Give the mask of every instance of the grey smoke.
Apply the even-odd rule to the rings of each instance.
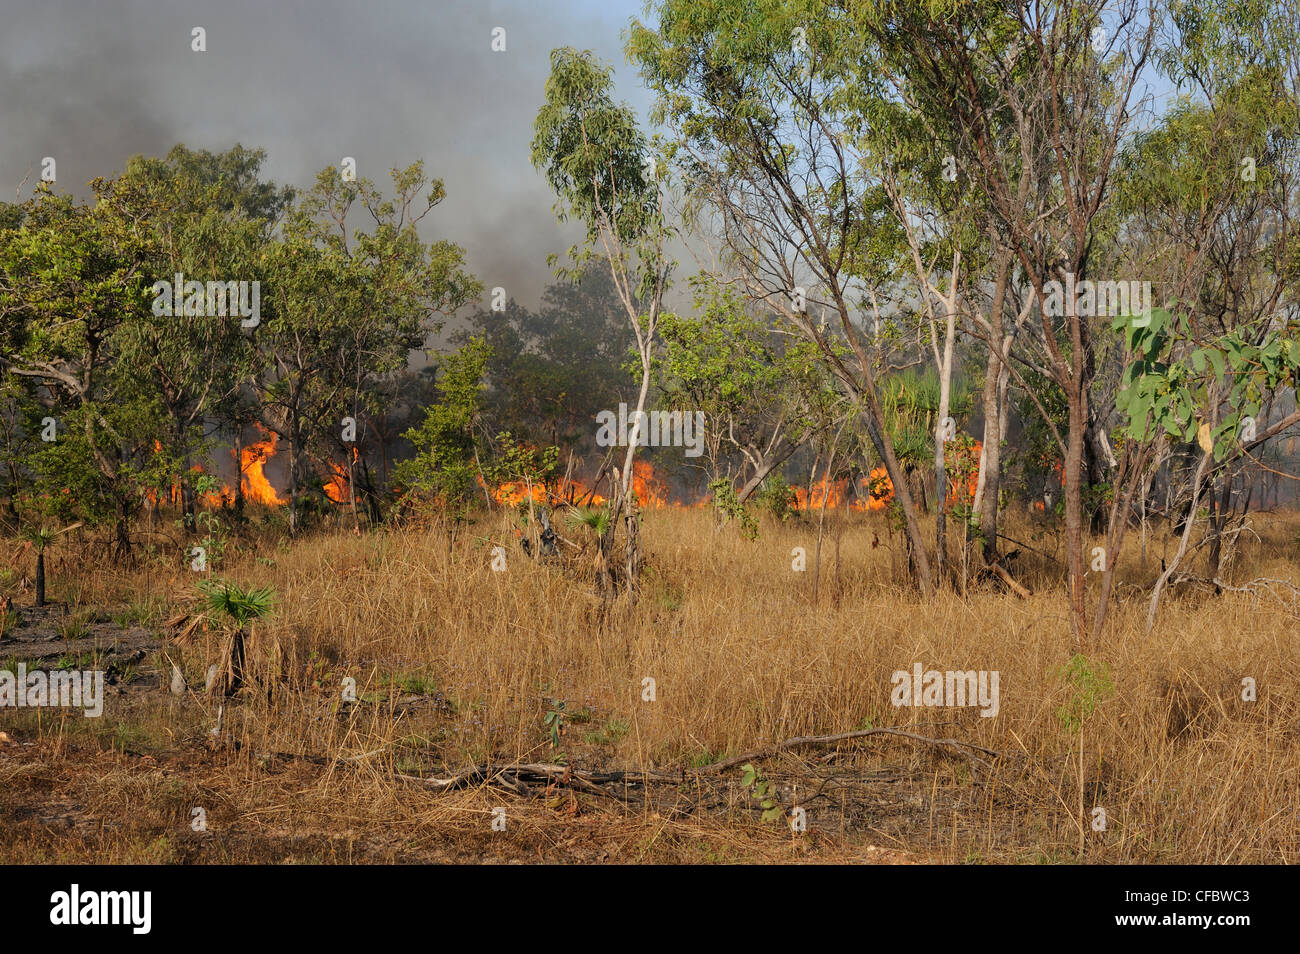
[[[354,155],[359,174],[386,185],[388,168],[424,158],[427,171],[446,180],[448,199],[426,219],[425,238],[448,238],[466,247],[469,267],[489,287],[504,286],[509,296],[531,306],[551,279],[546,254],[563,253],[581,234],[555,222],[552,196],[527,158],[533,117],[541,101],[552,47],[567,45],[592,49],[617,68],[618,92],[644,116],[650,99],[622,54],[622,33],[632,17],[642,15],[641,0],[498,0],[398,0],[374,3],[159,0],[8,0],[0,25],[0,198],[11,201],[25,176],[24,195],[39,180],[42,156],[57,159],[59,189],[86,195],[88,179],[117,172],[134,153],[163,155],[175,142],[216,151],[238,142],[267,149],[266,175],[277,181],[306,188],[320,169]],[[191,29],[206,29],[207,53],[191,51]],[[505,27],[507,52],[491,51],[492,29]]]

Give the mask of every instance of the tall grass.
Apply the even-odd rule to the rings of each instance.
[[[890,536],[884,515],[831,515],[822,552],[818,602],[812,602],[816,524],[767,520],[753,542],[696,510],[660,510],[646,513],[642,542],[647,566],[638,603],[619,602],[605,615],[584,555],[541,565],[509,545],[506,572],[493,572],[491,546],[512,540],[509,517],[494,514],[453,537],[440,528],[317,536],[275,552],[249,553],[222,573],[244,585],[274,588],[277,614],[251,628],[249,667],[262,665],[267,693],[253,693],[227,717],[239,750],[223,756],[232,779],[262,778],[268,753],[364,757],[367,772],[327,769],[312,788],[329,810],[378,824],[413,795],[395,775],[453,771],[474,762],[569,760],[580,766],[661,767],[699,764],[791,737],[887,726],[974,743],[1004,755],[983,779],[930,747],[878,738],[842,749],[839,764],[893,769],[902,783],[877,795],[879,815],[850,816],[831,795],[807,802],[815,826],[843,838],[886,832],[892,844],[937,860],[1083,860],[1105,862],[1292,862],[1300,859],[1300,650],[1295,609],[1286,593],[1177,591],[1165,601],[1153,632],[1144,632],[1145,588],[1158,572],[1163,536],[1152,541],[1145,571],[1132,544],[1117,575],[1118,602],[1101,642],[1073,661],[1052,531],[1026,517],[1008,532],[1036,548],[1023,550],[1015,568],[1035,594],[1025,601],[986,584],[926,601],[900,579],[902,538]],[[977,708],[894,708],[890,674],[917,664],[937,670],[997,670],[1001,704],[997,718],[981,718]],[[68,580],[84,605],[140,602],[192,590],[187,575],[156,568]],[[1253,517],[1260,538],[1232,558],[1232,579],[1295,578],[1294,518]],[[793,780],[824,774],[817,750],[764,760],[769,772]],[[421,806],[471,805],[455,824],[480,825],[493,798],[421,795]],[[557,700],[566,702],[565,733],[556,747],[542,725]],[[188,650],[188,667],[200,673],[215,644],[209,637]],[[356,680],[358,705],[340,701],[346,677]],[[792,570],[795,547],[806,549],[807,570]],[[1247,677],[1258,687],[1255,702],[1241,698]],[[889,826],[890,796],[899,799],[899,822]],[[917,798],[924,811],[901,810]],[[642,698],[652,678],[655,701]]]

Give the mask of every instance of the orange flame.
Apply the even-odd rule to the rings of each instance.
[[[235,495],[233,489],[228,485],[223,485],[220,490],[210,492],[203,495],[202,500],[205,505],[217,509],[233,505]]]
[[[516,506],[531,499],[535,505],[548,505],[558,500],[576,504],[584,501],[591,506],[602,506],[608,501],[601,494],[592,494],[588,500],[589,489],[581,482],[573,479],[561,480],[558,487],[553,490],[542,483],[536,483],[531,486],[531,495],[528,482],[503,482],[489,492],[494,501],[504,506]],[[480,475],[477,479],[480,486],[485,486]]]
[[[324,482],[324,491],[331,501],[342,504],[350,502],[350,491],[346,469],[336,462],[330,461],[329,465],[333,471],[333,476],[328,480]]]
[[[880,466],[872,470],[868,476],[859,480],[856,491],[849,501],[849,509],[861,512],[877,511],[883,509],[893,497],[893,487],[884,467]],[[793,510],[820,510],[824,504],[828,510],[843,504],[845,495],[849,492],[848,479],[844,477],[831,483],[825,475],[810,488],[794,488],[795,500]]]
[[[651,462],[643,460],[634,460],[632,487],[640,506],[651,509],[659,509],[667,506],[667,489],[662,479],[658,477]]]
[[[530,500],[536,505],[546,504],[549,494],[543,484],[533,484],[530,489],[528,483],[522,482],[506,482],[499,485],[491,492],[493,498],[496,502],[509,506],[514,506]]]
[[[328,461],[334,475],[324,483],[324,491],[333,502],[342,504],[351,502],[351,488],[349,482],[347,468],[333,461]],[[354,446],[351,451],[354,464],[358,459],[358,449]]]
[[[266,435],[265,439],[242,448],[240,464],[241,484],[244,496],[251,501],[268,505],[285,505],[288,501],[279,496],[264,474],[264,466],[275,455],[278,435],[269,431],[260,424],[255,424],[259,431]]]

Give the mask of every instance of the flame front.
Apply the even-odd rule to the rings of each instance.
[[[856,489],[848,503],[849,509],[862,512],[877,511],[883,509],[893,497],[893,487],[884,467],[880,466],[872,470],[869,476],[859,480]],[[832,509],[844,503],[845,496],[849,491],[849,482],[846,477],[832,482],[824,476],[810,488],[799,487],[794,489],[795,500],[793,510],[820,510],[824,504],[827,509]]]
[[[665,483],[659,478],[650,462],[643,460],[634,460],[632,488],[640,506],[652,509],[659,509],[667,506],[667,489]]]
[[[265,475],[264,468],[267,462],[275,455],[278,436],[257,423],[256,427],[265,435],[265,439],[242,448],[240,464],[241,486],[245,497],[254,502],[277,506],[287,504],[287,500],[279,496]]]
[[[528,482],[503,482],[489,492],[495,502],[504,506],[515,506],[527,502],[530,498],[535,505],[547,505],[559,501],[576,504],[585,500],[589,506],[602,506],[608,501],[601,494],[591,494],[588,500],[589,489],[580,481],[570,479],[561,481],[554,491],[542,483],[531,484],[531,492]],[[481,476],[477,478],[479,486],[484,486]]]
[[[893,486],[884,467],[880,465],[860,480],[851,494],[847,477],[832,481],[825,475],[810,487],[793,488],[793,510],[812,511],[843,506],[848,496],[847,509],[860,512],[882,511],[893,498]],[[504,506],[515,506],[531,500],[536,505],[549,505],[559,502],[603,506],[608,498],[591,492],[582,482],[569,478],[553,484],[519,482],[504,482],[488,491],[494,501]],[[265,465],[277,454],[278,435],[256,423],[264,438],[243,448],[240,457],[240,480],[246,499],[269,506],[282,506],[289,502],[278,494],[265,475]],[[650,460],[634,460],[632,488],[639,506],[646,509],[707,507],[710,494],[694,501],[671,500],[668,482],[658,474]],[[948,497],[950,505],[970,505],[977,488],[981,443],[974,440],[968,448],[950,447],[947,463],[950,475]],[[346,466],[330,461],[331,477],[323,483],[328,499],[341,504],[351,502],[351,489]],[[200,497],[202,504],[216,508],[232,505],[235,494],[228,485]],[[160,497],[168,497],[176,506],[182,502],[179,481],[165,495],[149,489],[144,493],[150,505],[156,507]],[[358,449],[352,448],[353,460],[358,458]],[[202,467],[194,466],[192,471],[202,473]],[[477,480],[484,487],[481,475]]]

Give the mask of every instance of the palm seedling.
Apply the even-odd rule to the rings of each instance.
[[[574,508],[568,515],[568,521],[571,527],[586,527],[592,530],[598,537],[603,536],[609,522],[609,513],[607,509],[594,507]]]
[[[57,536],[78,528],[83,524],[79,522],[57,532],[44,527],[31,531],[26,535],[29,542],[35,549],[36,555],[35,586],[35,607],[42,607],[46,606],[46,575],[45,552]]]
[[[46,606],[46,583],[45,550],[53,538],[53,532],[43,527],[31,533],[30,540],[35,548],[36,556],[35,585],[35,607],[42,607]]]
[[[567,518],[569,525],[575,528],[586,527],[594,533],[597,541],[595,563],[595,573],[597,582],[606,598],[611,594],[613,583],[609,568],[607,555],[605,551],[606,541],[606,533],[610,526],[611,517],[608,509],[593,507],[576,507],[569,512]]]
[[[231,696],[243,685],[245,672],[245,643],[250,623],[270,616],[273,600],[273,590],[269,587],[244,589],[235,584],[223,582],[199,584],[206,598],[208,616],[227,630],[221,654],[220,668],[215,682],[210,685],[210,690],[219,690],[226,696]]]

